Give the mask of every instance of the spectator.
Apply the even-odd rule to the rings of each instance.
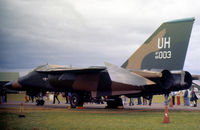
[[[138,97],[138,104],[136,105],[141,105],[142,104],[141,99],[141,97]]]
[[[192,86],[191,99],[192,102],[194,102],[194,107],[197,107],[197,103],[198,97],[197,99],[196,92],[199,90],[193,86]]]
[[[172,102],[174,106],[175,104],[175,95],[176,95],[174,91],[172,93]]]
[[[146,97],[143,97],[143,105],[147,105],[147,101]]]
[[[153,95],[150,95],[149,98],[149,106],[151,106],[153,97]]]
[[[65,104],[68,104],[69,103],[69,99],[68,92],[65,92],[65,96],[66,102]]]
[[[55,92],[54,95],[53,104],[55,104],[55,98],[58,102],[59,105],[60,103],[60,102],[58,98],[59,92]]]
[[[129,106],[133,106],[134,104],[134,99],[132,98],[130,98]]]
[[[32,104],[34,101],[34,95],[29,96],[31,97]]]
[[[188,106],[190,106],[189,99],[189,90],[187,90],[189,89],[185,90],[184,97],[185,101],[185,105]]]
[[[68,95],[69,103],[71,103],[71,92],[68,92]]]
[[[2,102],[2,103],[7,101],[6,96],[6,89],[4,87],[1,91],[0,89],[1,97],[1,101],[0,102]]]

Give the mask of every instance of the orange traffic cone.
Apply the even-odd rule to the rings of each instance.
[[[165,107],[164,118],[163,123],[170,123],[170,120],[168,110],[168,106],[166,104]]]
[[[170,97],[170,101],[169,106],[172,107],[173,107],[172,97],[171,99]]]
[[[20,105],[20,112],[19,117],[22,118],[20,117],[25,117],[24,112],[24,107],[22,102]]]

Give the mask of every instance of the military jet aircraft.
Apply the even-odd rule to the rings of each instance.
[[[189,72],[183,71],[183,67],[187,50],[192,28],[195,18],[185,18],[187,19],[182,19],[170,21],[163,23],[142,45],[121,67],[116,66],[109,63],[105,63],[105,66],[96,66],[85,68],[76,68],[54,65],[43,65],[38,67],[24,77],[20,77],[18,80],[9,82],[5,86],[8,88],[21,91],[22,90],[26,91],[35,95],[41,92],[51,91],[56,92],[72,92],[70,100],[72,109],[78,106],[82,106],[84,102],[90,102],[92,99],[104,96],[108,97],[106,101],[108,106],[112,108],[117,107],[122,105],[121,95],[124,95],[128,97],[139,97],[141,96],[146,97],[159,94],[168,94],[172,91],[177,91],[187,89],[191,86],[193,79],[199,79],[198,75],[193,77]]]

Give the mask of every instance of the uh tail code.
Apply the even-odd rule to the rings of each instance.
[[[155,59],[170,59],[172,55],[170,50],[169,50],[171,46],[170,41],[170,37],[166,38],[168,37],[161,37],[163,38],[158,38],[158,42],[157,46],[159,50],[162,49],[168,49],[166,51],[164,50],[155,52]]]

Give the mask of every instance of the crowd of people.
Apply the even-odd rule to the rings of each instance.
[[[47,92],[45,96],[42,97],[46,97],[43,99],[48,99],[50,95],[53,95],[53,98],[48,100],[53,100],[53,102],[51,103],[55,104],[57,100],[58,104],[60,104],[60,101],[58,97],[60,93],[59,92],[55,92],[51,93]],[[34,96],[27,93],[25,95],[25,102],[28,103],[26,102],[30,102],[34,103],[37,99],[38,98],[42,96]],[[71,93],[69,92],[63,92],[61,93],[63,98],[65,98],[66,102],[65,101],[66,105],[68,103],[70,103],[70,101]]]
[[[172,98],[172,102],[174,106],[176,104],[175,101],[176,97],[177,99],[177,105],[180,105],[181,99],[181,95],[183,98],[183,104],[186,106],[190,106],[197,107],[197,100],[200,98],[197,92],[198,92],[198,89],[194,86],[192,86],[191,91],[189,89],[183,90],[185,91],[173,92],[171,94]]]
[[[189,89],[177,92],[171,92],[171,96],[173,105],[178,104],[176,105],[180,105],[181,99],[182,96],[183,102],[185,106],[192,106],[197,107],[197,101],[200,96],[197,94],[198,90],[196,87],[192,86],[191,88],[191,92]],[[137,105],[147,105],[151,106],[153,97],[153,95],[149,95],[151,96],[143,97],[143,99],[142,101],[141,99],[142,97],[134,98],[128,98],[125,96],[121,96],[122,100],[124,104],[124,105],[129,104],[129,106],[131,106],[135,105],[134,100],[138,99],[137,100]],[[65,98],[66,101],[65,102],[66,104],[71,102],[70,101],[71,93],[69,92],[62,92],[62,97]],[[53,98],[50,100],[53,100],[53,104],[55,104],[57,100],[58,104],[60,104],[60,99],[59,101],[58,95],[61,93],[57,92],[55,92],[50,94],[53,94]],[[32,101],[30,102],[34,102],[35,97],[33,96],[28,96],[30,97],[25,96],[25,101],[27,102]],[[49,93],[47,93],[46,97],[48,97]]]
[[[181,103],[181,98],[182,96],[184,106],[190,106],[197,107],[197,101],[200,97],[199,93],[198,95],[198,90],[193,84],[190,91],[189,89],[188,89],[176,92],[171,92],[170,97],[171,99],[172,97],[172,104],[175,105],[180,105]],[[147,105],[151,106],[152,102],[153,96],[144,97],[132,98],[128,98],[124,96],[122,96],[122,98],[124,105],[129,104],[129,106],[131,106],[135,105],[135,101],[136,102],[137,105]],[[143,100],[140,99],[143,98]],[[134,100],[138,100],[136,101]]]
[[[153,95],[149,95],[151,96],[143,97],[132,98],[128,98],[124,96],[122,96],[122,100],[124,105],[127,105],[125,104],[129,102],[129,106],[131,106],[135,105],[135,100],[137,100],[136,103],[137,101],[137,105],[147,105],[151,106],[153,97]],[[142,98],[144,99],[142,100],[141,98]]]

